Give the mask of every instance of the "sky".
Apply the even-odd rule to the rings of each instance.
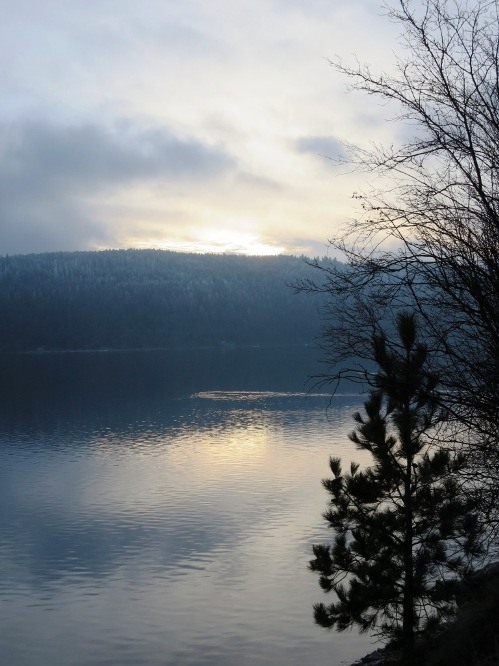
[[[328,254],[328,239],[356,213],[352,194],[362,187],[362,177],[338,166],[334,159],[343,156],[345,140],[363,145],[373,141],[394,142],[400,127],[387,121],[387,109],[371,98],[347,91],[347,81],[328,62],[338,56],[347,63],[357,57],[379,69],[389,68],[397,48],[397,28],[383,15],[380,0],[47,0],[0,0],[0,38],[2,62],[0,77],[0,255],[114,248],[158,248],[182,251],[322,256]]]

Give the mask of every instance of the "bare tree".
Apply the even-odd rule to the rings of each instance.
[[[485,478],[499,486],[499,64],[499,0],[398,0],[396,9],[390,10],[390,17],[402,26],[405,51],[394,74],[374,74],[369,66],[332,63],[335,68],[349,78],[352,88],[399,106],[399,121],[410,123],[415,136],[400,147],[373,146],[370,150],[354,150],[352,160],[356,165],[386,176],[386,187],[358,196],[362,212],[345,234],[330,241],[346,255],[348,268],[325,267],[315,283],[301,284],[301,288],[332,294],[326,338],[327,358],[334,370],[325,374],[327,381],[365,369],[361,362],[355,367],[350,360],[353,353],[360,362],[366,355],[373,333],[397,311],[411,305],[416,308],[442,382],[442,400],[460,431],[460,438],[470,443]]]

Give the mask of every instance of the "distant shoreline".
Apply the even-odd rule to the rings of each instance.
[[[7,355],[39,355],[64,354],[106,353],[154,352],[161,351],[217,350],[228,351],[238,349],[261,349],[284,348],[314,348],[315,342],[308,343],[259,344],[234,344],[203,345],[181,346],[155,347],[139,348],[141,347],[129,348],[102,348],[80,349],[44,349],[16,351],[1,351],[0,354]]]

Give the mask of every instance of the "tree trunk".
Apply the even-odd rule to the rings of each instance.
[[[414,458],[411,422],[411,411],[409,391],[407,386],[403,409],[403,420],[400,432],[402,447],[406,456],[406,463],[404,479],[404,499],[405,527],[403,551],[404,575],[403,602],[403,617],[402,636],[404,659],[408,664],[413,651],[414,645],[414,585],[413,562],[413,513],[412,490],[412,466]],[[407,350],[406,362],[409,363],[410,359],[409,350]]]
[[[412,548],[413,544],[412,501],[411,486],[412,460],[412,456],[408,456],[407,461],[404,489],[405,523],[404,548],[403,556],[404,562],[403,614],[403,627],[402,635],[404,655],[407,657],[412,654],[414,645],[414,589],[413,566],[413,555]]]

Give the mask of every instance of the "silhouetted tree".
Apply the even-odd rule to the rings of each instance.
[[[326,266],[315,284],[301,284],[302,288],[329,293],[332,297],[327,342],[333,377],[353,370],[350,358],[355,351],[360,358],[368,355],[372,332],[396,310],[412,306],[419,312],[421,325],[441,375],[440,395],[459,430],[454,435],[473,450],[475,470],[496,494],[499,483],[499,236],[499,0],[422,0],[397,0],[390,17],[400,24],[405,52],[398,60],[395,73],[375,74],[370,67],[359,64],[349,67],[340,62],[332,64],[350,79],[353,87],[398,108],[398,120],[407,122],[413,137],[399,147],[374,146],[372,150],[352,150],[352,162],[387,179],[378,190],[358,195],[362,210],[357,220],[349,226],[345,234],[331,241],[347,255],[350,271]]]
[[[398,640],[410,655],[416,632],[449,617],[454,609],[455,581],[472,570],[474,560],[483,553],[483,535],[477,515],[477,501],[473,494],[464,491],[460,474],[466,462],[463,455],[443,448],[432,449],[432,434],[442,417],[436,398],[437,378],[428,368],[428,349],[417,341],[415,315],[403,313],[397,319],[398,346],[390,345],[382,334],[374,337],[373,355],[378,367],[371,380],[373,387],[364,406],[365,414],[355,413],[357,428],[349,437],[359,449],[370,452],[373,465],[361,471],[358,464],[352,462],[348,473],[343,473],[340,458],[330,458],[330,467],[333,478],[324,480],[323,484],[331,496],[331,506],[323,516],[336,533],[334,545],[315,545],[310,568],[320,574],[320,585],[327,592],[333,591],[338,599],[329,605],[321,603],[314,606],[317,624],[342,631],[356,624],[363,631],[371,630],[386,638]]]

